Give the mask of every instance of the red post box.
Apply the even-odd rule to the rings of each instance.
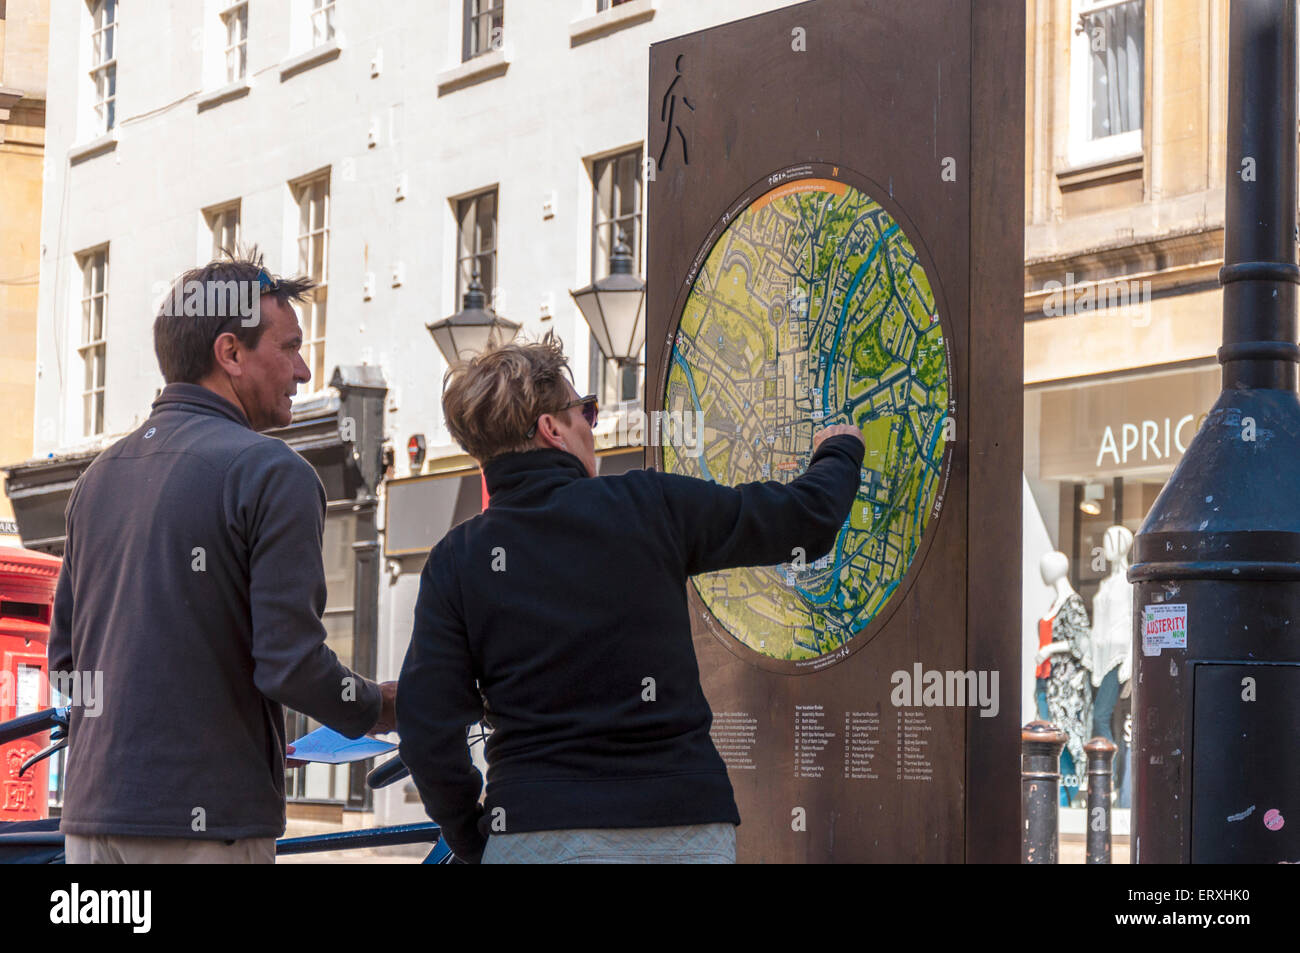
[[[0,547],[0,722],[49,707],[47,645],[54,596],[61,560],[43,553],[12,547]],[[42,819],[48,815],[48,761],[43,761],[20,777],[18,771],[24,761],[47,744],[48,732],[0,746],[0,821]]]

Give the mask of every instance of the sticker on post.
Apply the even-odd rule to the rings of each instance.
[[[1162,649],[1169,648],[1187,649],[1187,604],[1156,604],[1146,606],[1143,611],[1142,637],[1143,655],[1148,656],[1159,656]]]

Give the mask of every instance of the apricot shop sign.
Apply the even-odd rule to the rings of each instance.
[[[1220,392],[1220,372],[1218,366],[1118,380],[1040,390],[1039,475],[1042,479],[1085,479],[1134,471],[1171,469],[1182,456]]]

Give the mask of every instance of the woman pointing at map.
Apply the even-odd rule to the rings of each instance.
[[[758,482],[729,487],[694,477],[642,470],[597,479],[592,428],[599,413],[596,398],[576,394],[560,344],[549,338],[541,343],[504,345],[450,369],[444,386],[443,409],[451,435],[482,467],[491,503],[484,513],[456,527],[432,550],[421,577],[412,637],[399,680],[397,708],[401,753],[429,813],[458,857],[469,862],[734,862],[738,813],[727,771],[709,736],[712,715],[700,685],[688,613],[687,577],[730,568],[818,558],[832,548],[858,491],[865,446],[855,427],[834,425],[815,433],[804,473],[787,484]],[[465,730],[484,719],[496,729],[486,742],[487,786],[469,758]]]

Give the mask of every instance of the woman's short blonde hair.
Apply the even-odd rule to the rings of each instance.
[[[450,367],[444,377],[443,410],[449,433],[463,449],[482,464],[504,453],[530,449],[532,442],[525,435],[542,414],[555,413],[570,400],[566,377],[571,380],[572,374],[560,340],[550,331],[542,341],[534,343],[513,343],[492,348],[467,361],[460,361]]]

